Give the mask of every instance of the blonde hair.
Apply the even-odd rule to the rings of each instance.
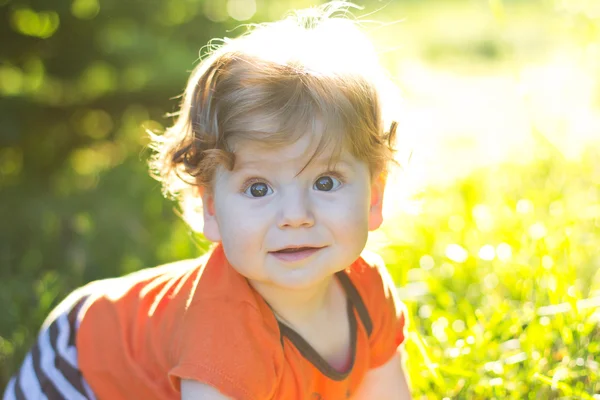
[[[231,145],[235,139],[250,139],[274,146],[292,143],[305,134],[313,134],[319,141],[313,157],[326,148],[334,148],[334,155],[345,149],[369,165],[372,175],[386,173],[388,164],[393,158],[393,143],[397,124],[384,116],[383,91],[390,82],[379,65],[374,48],[354,20],[347,17],[350,3],[334,2],[321,7],[297,11],[281,21],[253,26],[247,33],[235,39],[227,39],[196,67],[190,76],[176,121],[162,136],[152,135],[154,155],[149,164],[154,176],[162,182],[165,194],[177,198],[183,203],[195,195],[194,188],[199,186],[209,189],[217,166],[233,169],[236,159]]]

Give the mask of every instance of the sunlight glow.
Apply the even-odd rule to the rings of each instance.
[[[600,143],[600,112],[596,106],[596,94],[600,87],[600,75],[596,73],[598,67],[590,56],[585,57],[566,52],[557,55],[546,63],[523,65],[516,76],[504,72],[470,76],[436,69],[413,60],[401,63],[397,71],[398,79],[402,84],[404,100],[398,148],[404,152],[412,151],[411,161],[403,171],[403,188],[407,191],[416,191],[429,185],[450,183],[479,167],[491,166],[506,162],[526,163],[532,160],[533,150],[536,144],[535,131],[553,144],[568,159],[577,159],[590,144]]]

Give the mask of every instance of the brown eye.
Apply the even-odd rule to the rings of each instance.
[[[335,189],[341,185],[341,182],[337,179],[333,177],[329,176],[323,176],[319,178],[315,181],[314,187],[315,189],[321,191],[330,191],[334,189]]]
[[[260,182],[256,182],[249,186],[246,190],[246,194],[252,197],[263,197],[270,193],[270,188],[266,183]]]

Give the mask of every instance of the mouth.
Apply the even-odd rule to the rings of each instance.
[[[299,246],[289,246],[279,250],[268,252],[273,256],[282,261],[299,261],[307,258],[311,256],[324,248],[325,247]]]

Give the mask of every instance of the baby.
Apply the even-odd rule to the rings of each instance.
[[[178,197],[184,210],[197,210],[205,237],[215,244],[203,257],[140,271],[129,276],[93,282],[75,291],[54,310],[43,325],[36,343],[7,387],[3,399],[174,399],[311,400],[370,399],[410,399],[410,395],[403,369],[402,346],[405,336],[405,310],[396,297],[394,285],[379,256],[363,252],[369,232],[382,224],[382,206],[387,168],[393,157],[392,143],[397,125],[384,115],[386,80],[371,46],[354,22],[343,16],[350,4],[336,4],[298,12],[282,21],[258,26],[239,38],[225,41],[198,65],[191,75],[176,122],[164,135],[153,137],[156,152],[150,166],[167,193]]]

